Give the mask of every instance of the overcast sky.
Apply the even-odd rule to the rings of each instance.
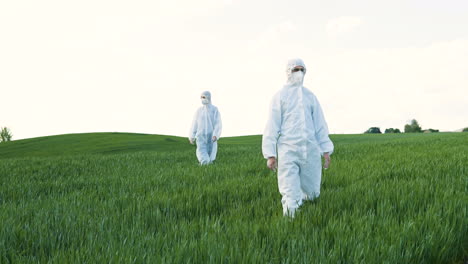
[[[131,132],[187,136],[194,112],[200,105],[199,94],[205,90],[211,91],[213,104],[219,107],[223,121],[223,136],[261,134],[265,126],[268,106],[272,96],[285,83],[285,64],[289,58],[301,57],[308,68],[304,85],[315,93],[322,105],[331,133],[361,133],[371,126],[402,128],[409,119],[416,118],[422,127],[451,131],[468,126],[468,0],[394,0],[390,1],[360,0],[351,1],[221,0],[127,1],[106,0],[0,1],[0,126],[9,126],[15,139],[70,133],[93,132]]]

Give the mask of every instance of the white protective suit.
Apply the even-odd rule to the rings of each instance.
[[[210,92],[206,91],[201,94],[207,98],[202,100],[203,106],[197,110],[193,120],[189,136],[189,140],[196,140],[197,149],[196,152],[197,157],[201,165],[211,164],[216,159],[217,149],[217,141],[221,135],[222,125],[220,114],[217,107],[211,104],[211,96]],[[212,140],[214,135],[216,137],[216,141]]]
[[[321,107],[315,95],[303,86],[303,80],[306,69],[304,62],[300,59],[293,59],[288,61],[287,72],[288,81],[280,91],[275,94],[272,100],[267,123],[262,140],[262,151],[265,158],[276,157],[278,164],[278,185],[282,198],[283,214],[293,216],[297,208],[302,205],[303,200],[312,200],[320,195],[321,175],[321,155],[326,152],[332,154],[334,147],[328,135],[328,128]],[[291,72],[297,66],[304,66],[304,72]]]

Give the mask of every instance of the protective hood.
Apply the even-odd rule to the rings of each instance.
[[[287,85],[292,86],[302,86],[303,84],[303,79],[306,72],[306,68],[305,64],[302,59],[296,58],[294,59],[290,59],[287,64],[286,70],[287,78]],[[299,71],[294,73],[292,71],[296,66],[301,66],[304,68],[304,72]]]
[[[201,95],[201,96],[205,96],[207,98],[205,99],[201,99],[203,105],[206,105],[211,104],[211,93],[208,91],[204,91]]]

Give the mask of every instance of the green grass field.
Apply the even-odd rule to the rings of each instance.
[[[321,195],[316,201],[306,203],[293,221],[283,217],[275,173],[267,170],[261,154],[261,136],[221,138],[217,163],[206,167],[198,167],[194,147],[184,138],[154,135],[115,133],[61,135],[0,143],[0,263],[464,263],[468,258],[468,133],[403,134],[385,135],[331,135],[335,148],[330,169],[324,171]]]

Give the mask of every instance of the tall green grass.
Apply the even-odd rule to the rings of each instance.
[[[267,170],[261,154],[261,136],[224,138],[220,142],[218,160],[212,166],[202,167],[197,165],[194,146],[189,146],[186,139],[166,136],[100,133],[55,136],[0,144],[0,263],[300,263],[463,263],[468,255],[467,185],[468,165],[468,134],[457,133],[382,135],[332,135],[335,147],[330,170],[324,171],[321,197],[315,201],[306,203],[293,221],[283,218],[275,174]]]

